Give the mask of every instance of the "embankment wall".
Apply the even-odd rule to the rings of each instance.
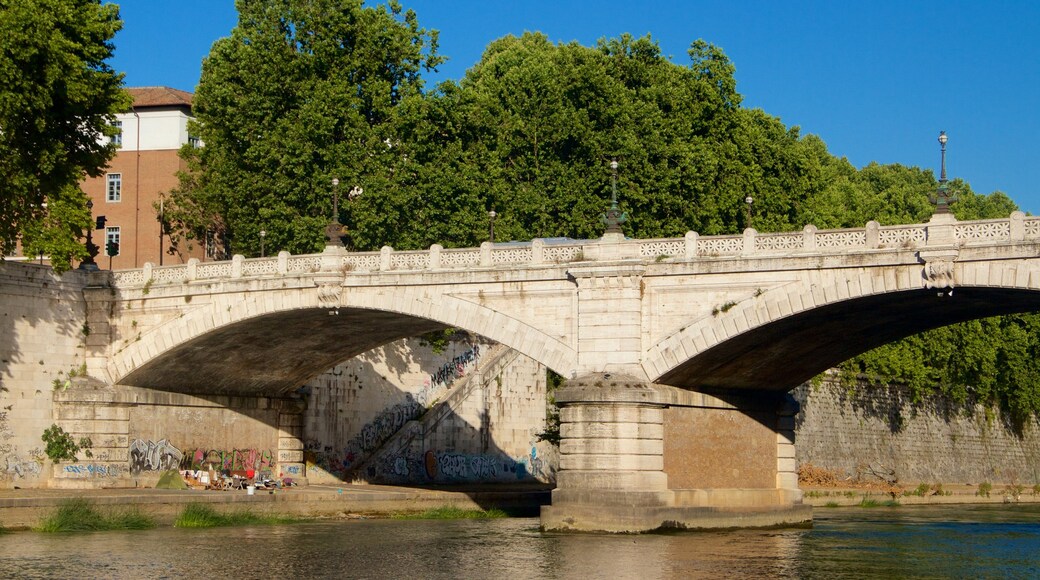
[[[871,479],[875,473],[890,474],[904,484],[935,483],[1013,483],[1033,485],[1040,482],[1040,425],[1034,419],[1018,433],[1002,420],[999,413],[979,405],[964,407],[941,401],[930,401],[917,405],[912,405],[906,389],[897,386],[885,387],[862,386],[851,390],[832,381],[817,387],[804,385],[793,391],[802,408],[796,418],[797,462],[838,471],[853,479],[858,475]]]

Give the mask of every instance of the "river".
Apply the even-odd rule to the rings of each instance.
[[[541,534],[537,519],[429,521],[373,520],[328,521],[290,525],[192,530],[165,528],[146,531],[51,534],[20,532],[0,535],[0,578],[169,578],[173,579],[254,578],[487,578],[506,579],[549,578],[955,578],[1040,578],[1040,505],[906,506],[891,508],[818,508],[813,529],[665,533],[641,535]]]

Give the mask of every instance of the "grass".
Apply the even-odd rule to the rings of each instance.
[[[70,499],[62,502],[52,514],[42,521],[35,530],[45,532],[102,531],[107,530],[134,530],[154,528],[156,524],[151,518],[138,512],[135,508],[108,512],[97,509],[97,507],[83,499]]]
[[[184,509],[173,525],[182,528],[204,528],[248,525],[297,523],[300,519],[281,516],[274,516],[257,514],[248,510],[242,510],[226,513],[221,513],[206,505],[195,503],[189,503]]]
[[[869,498],[864,498],[858,505],[865,508],[882,507],[897,507],[901,505],[899,502],[893,499],[881,501]]]
[[[446,506],[427,510],[422,512],[414,513],[399,512],[391,515],[392,519],[436,519],[441,520],[464,519],[491,519],[507,517],[507,513],[499,509],[493,508],[487,510],[475,509],[465,509],[452,506]]]
[[[826,503],[824,507],[829,508],[835,508],[840,507],[838,503],[833,501],[830,501]]]

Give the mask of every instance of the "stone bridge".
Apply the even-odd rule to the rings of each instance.
[[[90,375],[109,383],[196,394],[286,394],[338,362],[392,340],[448,327],[463,328],[511,347],[569,379],[557,398],[562,406],[561,470],[553,506],[542,513],[545,527],[569,529],[652,529],[668,522],[681,526],[711,525],[721,513],[743,525],[801,522],[809,516],[800,505],[792,446],[792,410],[786,391],[849,357],[907,335],[967,319],[1040,309],[1040,220],[1015,211],[1008,219],[960,222],[938,213],[927,223],[824,231],[809,225],[800,232],[703,237],[691,232],[679,239],[631,240],[613,234],[591,241],[558,240],[489,244],[476,248],[350,253],[331,245],[322,254],[210,262],[96,274],[86,293],[88,308],[87,367]],[[749,449],[744,440],[760,443],[748,469],[722,466]],[[725,431],[730,435],[708,447],[702,443]]]

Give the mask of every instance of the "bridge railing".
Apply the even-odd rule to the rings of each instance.
[[[689,260],[749,256],[786,255],[923,247],[937,239],[965,245],[1032,240],[1040,240],[1040,218],[1014,212],[1009,218],[936,224],[881,226],[876,222],[869,222],[862,228],[819,230],[810,224],[798,232],[759,233],[750,228],[740,235],[702,236],[690,231],[682,238],[611,241],[599,240],[537,239],[530,242],[484,243],[478,248],[447,249],[435,244],[429,250],[397,251],[387,246],[376,252],[340,252],[294,256],[285,251],[272,258],[246,258],[237,254],[231,261],[201,262],[193,258],[185,265],[156,267],[148,262],[143,268],[113,272],[113,281],[118,287],[160,283],[172,284],[196,281],[328,272],[360,272],[438,270],[457,270],[508,265],[532,265],[568,263],[598,259],[600,249],[611,244],[623,250],[606,254],[613,258],[672,259]]]

